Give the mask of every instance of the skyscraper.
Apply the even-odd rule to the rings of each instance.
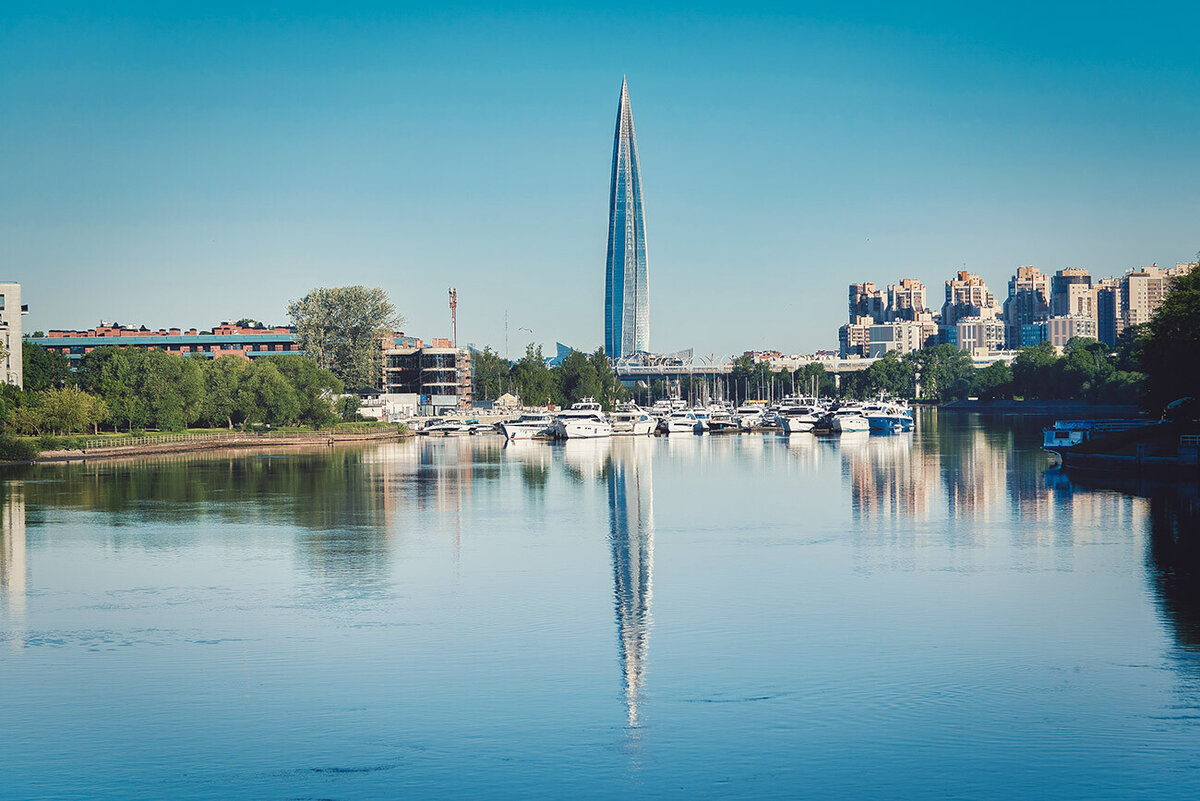
[[[616,359],[636,353],[649,351],[649,300],[645,242],[645,230],[639,160],[627,84],[623,78],[616,125],[611,184],[605,303],[605,348],[610,357]]]

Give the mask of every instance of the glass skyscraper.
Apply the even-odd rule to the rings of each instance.
[[[627,84],[623,78],[616,125],[611,184],[605,303],[605,350],[614,359],[649,350],[649,300],[645,242],[645,230],[639,160]]]

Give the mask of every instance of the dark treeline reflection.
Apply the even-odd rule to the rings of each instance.
[[[379,471],[364,463],[362,451],[351,449],[325,449],[320,451],[258,456],[232,452],[224,456],[202,455],[140,458],[136,460],[43,466],[27,486],[29,504],[44,507],[67,507],[109,513],[109,524],[152,522],[184,523],[216,515],[231,523],[275,522],[292,524],[311,529],[382,526],[387,499],[381,489]]]
[[[1157,600],[1165,619],[1171,623],[1178,644],[1200,665],[1200,501],[1194,486],[1185,491],[1159,492],[1150,496],[1151,526],[1148,550],[1148,562]]]

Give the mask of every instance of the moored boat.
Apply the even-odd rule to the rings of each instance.
[[[608,437],[612,435],[612,427],[599,404],[592,398],[585,398],[568,409],[559,413],[554,419],[551,429],[555,437],[562,439],[570,439]]]
[[[633,403],[618,410],[611,415],[612,436],[637,436],[653,434],[659,422],[645,410]]]
[[[513,440],[531,439],[540,434],[547,433],[553,423],[553,419],[549,414],[541,413],[527,413],[514,420],[506,421],[501,424],[502,431],[508,439]]]

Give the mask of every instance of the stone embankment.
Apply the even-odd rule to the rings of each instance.
[[[239,433],[204,435],[184,435],[160,437],[148,436],[111,445],[102,444],[80,450],[61,450],[40,452],[34,462],[60,462],[147,455],[197,452],[211,450],[260,448],[271,449],[299,446],[330,445],[363,442],[378,442],[404,439],[412,435],[391,430],[337,432],[325,431],[287,433]]]

